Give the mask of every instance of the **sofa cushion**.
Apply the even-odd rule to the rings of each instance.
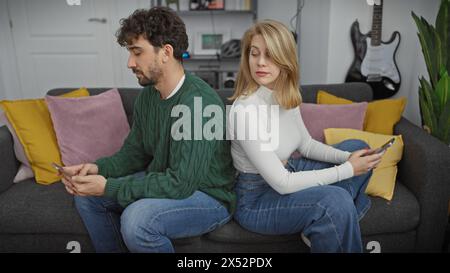
[[[135,100],[142,90],[142,88],[118,88],[120,94],[124,109],[127,115],[128,122],[131,128],[132,123],[133,109]],[[54,96],[64,94],[71,91],[74,88],[58,88],[47,91],[47,95]],[[89,92],[92,96],[100,94],[107,91],[112,88],[89,88]]]
[[[114,155],[123,145],[125,139],[129,133],[130,129],[120,96],[117,89],[112,89],[101,94],[87,97],[75,98],[63,98],[56,96],[46,96],[45,98],[51,115],[58,144],[60,149],[62,162],[67,166],[79,164],[87,162],[93,162],[102,157],[108,157]]]
[[[74,200],[72,196],[68,194],[64,188],[62,183],[56,183],[46,186],[35,183],[34,179],[29,179],[19,183],[15,184],[0,195],[0,233],[9,233],[13,234],[24,233],[52,233],[75,234],[87,234],[87,233],[75,207]]]
[[[371,197],[372,205],[368,212],[360,221],[360,225],[363,236],[379,234],[394,233],[400,233],[414,230],[419,223],[420,217],[420,207],[418,201],[411,191],[406,188],[400,181],[397,181],[395,187],[393,200],[389,201],[379,197]]]
[[[8,128],[13,138],[14,144],[14,149],[15,155],[18,161],[22,163],[13,181],[15,183],[34,177],[34,174],[28,159],[25,154],[24,148],[17,135],[15,130],[12,125],[9,121],[4,112],[0,112],[0,124],[5,124]],[[89,96],[88,90],[84,88],[80,88],[81,92],[77,91],[73,92],[71,91],[62,95],[61,97],[68,97],[80,95],[84,95]]]
[[[308,103],[302,103],[300,106],[300,111],[304,124],[312,138],[323,143],[325,142],[324,133],[324,129],[331,128],[350,128],[360,130],[362,130],[365,115],[368,103],[366,102],[357,103],[348,105],[323,105]]]
[[[371,197],[372,205],[365,217],[360,221],[361,230],[363,236],[378,234],[399,233],[413,230],[418,225],[420,212],[418,201],[408,189],[400,183],[397,182],[394,197],[391,201],[376,197]],[[301,241],[299,234],[276,236],[258,234],[250,232],[240,227],[238,223],[234,221],[230,221],[229,223],[213,231],[206,235],[208,239],[219,242],[253,244],[277,243],[295,240]]]
[[[365,192],[370,195],[384,198],[388,200],[391,200],[393,196],[398,168],[397,167],[398,162],[400,161],[402,157],[404,144],[401,135],[390,135],[378,134],[351,129],[333,128],[324,129],[325,140],[326,138],[326,144],[333,145],[349,139],[358,139],[364,141],[373,149],[379,148],[393,138],[395,139],[393,145],[385,151],[378,166],[374,169],[371,177]]]
[[[208,239],[220,242],[248,244],[265,243],[277,243],[295,240],[301,241],[299,234],[269,236],[250,232],[240,226],[236,221],[232,220],[225,225],[211,232],[206,235]]]
[[[66,193],[62,183],[57,183],[47,186],[37,184],[31,179],[14,185],[7,191],[0,195],[0,233],[22,234],[37,233],[88,234],[75,207],[73,197]],[[360,224],[363,236],[390,233],[399,233],[413,230],[419,224],[420,211],[418,202],[414,195],[401,183],[397,180],[394,197],[391,201],[376,197],[371,197],[372,205],[365,217],[361,220]],[[301,240],[299,235],[268,236],[250,232],[242,228],[235,221],[231,221],[225,225],[205,235],[210,240],[231,243],[269,243],[284,242],[292,240]],[[191,242],[194,238],[180,240]]]
[[[14,151],[16,158],[21,164],[17,173],[13,181],[15,183],[34,177],[34,174],[31,168],[31,166],[25,154],[23,146],[20,142],[14,129],[7,118],[4,112],[0,112],[0,124],[5,124],[9,130],[14,142]]]
[[[25,99],[10,101],[6,100],[0,101],[0,104],[6,115],[23,147],[26,156],[31,166],[37,182],[43,184],[50,184],[59,181],[59,177],[51,165],[52,161],[61,165],[61,159],[52,122],[50,116],[47,105],[44,99]],[[61,95],[67,97],[78,97],[89,96],[89,91],[85,88],[81,88]]]
[[[377,100],[369,103],[364,123],[364,130],[370,132],[382,134],[392,135],[395,126],[401,118],[407,101],[406,97],[402,97],[397,99],[391,99]],[[351,104],[353,101],[338,97],[323,91],[319,91],[317,97],[317,104]]]

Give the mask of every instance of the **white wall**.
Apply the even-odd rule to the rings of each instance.
[[[284,0],[280,1],[266,0],[258,0],[258,9],[257,11],[258,15],[258,19],[262,20],[263,19],[272,19],[277,20],[283,23],[291,29],[290,22],[291,18],[296,14],[297,0]]]
[[[2,75],[3,74],[0,66],[0,100],[4,99],[6,98],[5,91],[4,83]],[[0,60],[1,62],[1,58]]]
[[[305,0],[301,15],[300,14],[301,28],[298,30],[300,38],[298,42],[300,49],[300,78],[301,84],[306,84],[323,83],[327,82],[328,43],[330,18],[329,19],[330,0]],[[296,13],[297,9],[297,0],[284,0],[282,1],[258,0],[258,19],[272,19],[277,20],[283,23],[291,30],[295,30],[295,19],[292,23],[291,20]]]
[[[327,83],[327,73],[328,67],[327,65],[329,56],[328,47],[330,37],[329,37],[330,15],[330,0],[325,0],[313,1],[305,0],[301,17],[300,42],[300,64],[301,74],[300,78],[301,84],[308,84]]]

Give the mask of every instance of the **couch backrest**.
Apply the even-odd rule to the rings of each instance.
[[[305,85],[301,86],[301,91],[303,102],[310,103],[316,103],[316,99],[318,91],[321,90],[326,91],[337,96],[351,100],[357,102],[367,101],[371,101],[373,97],[371,86],[365,83],[355,82],[353,83],[330,84],[314,85]],[[225,104],[230,104],[233,103],[226,98],[232,97],[233,91],[220,91],[219,94]]]
[[[316,85],[304,85],[301,87],[301,91],[303,102],[311,103],[315,103],[318,90],[323,90],[340,97],[348,99],[356,102],[371,101],[373,97],[371,87],[367,83],[353,83],[330,84]],[[118,88],[119,92],[121,96],[125,111],[127,115],[129,123],[132,124],[132,118],[134,102],[142,88]],[[60,95],[78,88],[56,88],[58,89],[53,89],[47,92],[48,95]],[[233,91],[221,91],[217,92],[226,105],[233,103],[226,98],[232,97]],[[96,95],[101,93],[110,89],[111,88],[88,88],[91,95]]]
[[[318,91],[321,90],[326,91],[339,97],[345,98],[351,100],[355,102],[372,101],[373,98],[371,86],[365,83],[359,82],[355,82],[351,83],[332,84],[310,85],[302,85],[301,90],[302,97],[304,102],[309,103],[316,103],[316,99]]]

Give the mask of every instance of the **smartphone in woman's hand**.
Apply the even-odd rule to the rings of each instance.
[[[387,150],[388,148],[392,146],[395,141],[395,138],[391,138],[390,140],[380,147],[376,149],[371,152],[364,155],[365,156],[381,153]]]

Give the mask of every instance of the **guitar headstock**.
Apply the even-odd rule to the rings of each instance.
[[[371,6],[376,5],[377,5],[377,6],[382,4],[382,0],[366,0],[367,4]]]

